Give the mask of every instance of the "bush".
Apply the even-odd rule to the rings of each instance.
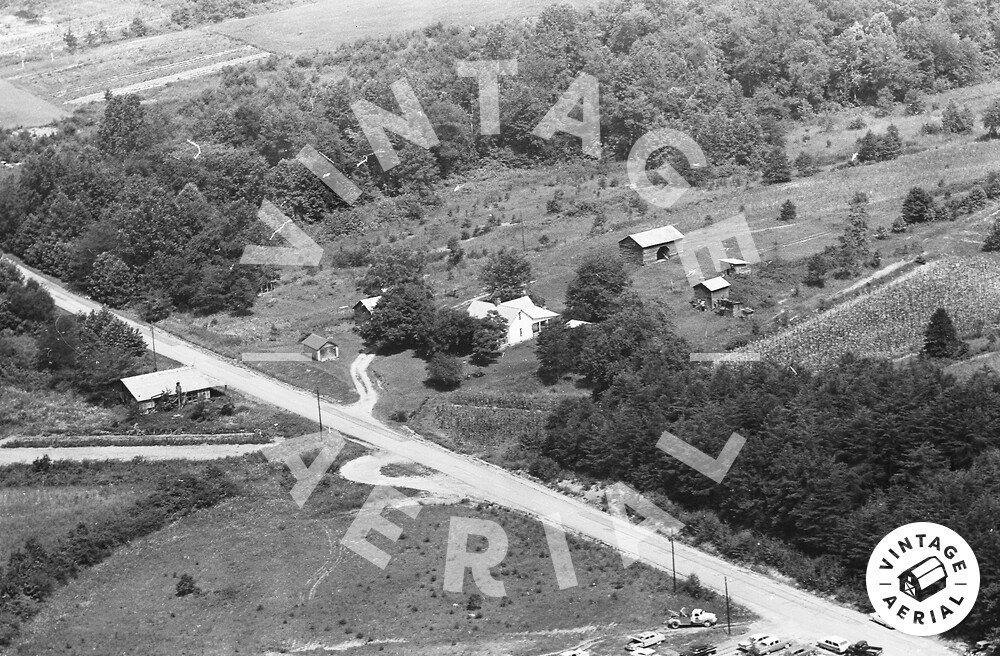
[[[459,359],[442,352],[436,352],[431,357],[426,367],[427,375],[427,382],[432,386],[441,389],[453,389],[459,387],[462,381],[462,364]]]
[[[547,482],[555,480],[559,476],[561,469],[556,461],[546,456],[539,456],[531,460],[528,469],[529,474]]]
[[[915,89],[909,89],[904,96],[904,106],[907,115],[917,115],[924,112],[926,104],[922,93]]]
[[[848,124],[847,127],[848,130],[859,130],[863,129],[868,126],[861,116],[856,116],[851,119]]]
[[[196,595],[200,594],[201,591],[195,583],[195,579],[190,574],[183,574],[178,582],[176,586],[176,596],[181,597],[187,596],[192,594]]]
[[[924,123],[920,129],[921,134],[930,135],[935,135],[942,134],[944,130],[943,126],[939,123]]]

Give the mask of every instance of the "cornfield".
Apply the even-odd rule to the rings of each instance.
[[[541,439],[544,434],[544,424],[546,416],[564,396],[557,395],[541,397],[510,393],[468,393],[460,392],[452,395],[447,403],[438,403],[434,408],[434,420],[437,427],[446,430],[459,442],[484,446],[512,445]]]
[[[944,307],[950,315],[960,337],[974,336],[1000,326],[1000,259],[986,255],[967,258],[947,258],[929,263],[866,294],[850,300],[789,329],[746,345],[737,351],[759,353],[763,358],[790,363],[796,362],[817,370],[831,367],[844,354],[850,352],[866,357],[896,358],[921,350],[926,326],[937,307]]]

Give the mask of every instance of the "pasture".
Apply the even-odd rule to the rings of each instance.
[[[6,80],[0,79],[0,128],[13,128],[42,126],[68,115],[66,111],[49,102],[18,87]]]
[[[450,25],[485,25],[489,23],[536,16],[548,5],[557,4],[556,0],[510,0],[501,3],[494,0],[322,0],[315,3],[299,6],[273,13],[224,22],[208,28],[268,51],[294,55],[317,51],[331,51],[342,45],[364,38],[381,38],[392,34],[416,29],[439,22]],[[567,4],[584,7],[597,4],[597,0],[561,0]]]
[[[343,546],[340,541],[372,487],[345,481],[331,472],[301,511],[287,495],[288,478],[279,466],[261,466],[243,487],[244,495],[187,517],[165,529],[129,545],[56,592],[8,653],[23,655],[70,649],[102,654],[141,653],[151,656],[191,653],[320,653],[351,648],[351,653],[397,655],[535,653],[558,651],[585,641],[600,642],[606,651],[617,649],[628,632],[660,625],[665,607],[692,606],[694,598],[670,593],[670,575],[635,564],[624,570],[619,556],[609,549],[568,537],[578,586],[559,590],[542,524],[520,515],[491,507],[465,503],[451,506],[422,505],[416,520],[391,509],[384,516],[404,530],[396,542],[372,532],[367,539],[392,557],[383,570]],[[460,593],[443,589],[449,530],[454,516],[490,520],[502,526],[510,541],[505,559],[490,572],[505,585],[506,597],[484,596],[468,575]],[[180,575],[189,573],[202,592],[183,597],[174,594]],[[469,551],[487,546],[483,538],[471,538]],[[725,627],[708,630],[703,637],[722,638]],[[733,608],[737,624],[749,619],[744,611]],[[689,642],[692,634],[675,636]]]
[[[22,546],[27,538],[34,538],[43,545],[50,544],[78,525],[106,511],[124,507],[136,500],[138,492],[125,485],[95,487],[81,485],[61,487],[20,487],[0,488],[0,563],[6,563],[10,553]]]

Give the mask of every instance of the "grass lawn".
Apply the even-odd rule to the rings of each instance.
[[[500,509],[473,505],[423,506],[415,520],[393,510],[384,516],[405,531],[395,543],[372,532],[367,539],[392,557],[383,570],[339,544],[358,507],[372,488],[329,476],[301,511],[287,495],[288,477],[279,466],[260,465],[243,485],[242,496],[188,517],[121,550],[56,593],[9,653],[22,655],[65,650],[102,654],[141,653],[151,656],[190,653],[234,654],[288,652],[318,654],[353,646],[352,654],[527,654],[561,650],[589,639],[617,651],[628,633],[661,625],[666,607],[693,606],[694,598],[670,593],[669,575],[636,564],[624,571],[620,557],[604,547],[568,538],[578,586],[559,590],[541,523]],[[498,522],[509,538],[506,558],[490,572],[505,585],[506,597],[482,599],[482,609],[467,611],[471,595],[481,593],[469,575],[460,593],[445,591],[443,579],[450,525],[456,516]],[[177,598],[175,588],[182,573],[193,576],[201,594]],[[718,640],[725,628],[707,629],[702,637]],[[738,622],[750,619],[744,610],[734,610]],[[487,545],[472,537],[469,551]],[[698,602],[719,611],[719,600]],[[675,637],[690,642],[692,633]]]

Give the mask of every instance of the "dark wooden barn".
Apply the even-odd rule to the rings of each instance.
[[[625,261],[640,265],[644,265],[667,260],[678,252],[676,242],[683,239],[683,235],[672,225],[668,225],[628,236],[619,241],[619,253]]]

